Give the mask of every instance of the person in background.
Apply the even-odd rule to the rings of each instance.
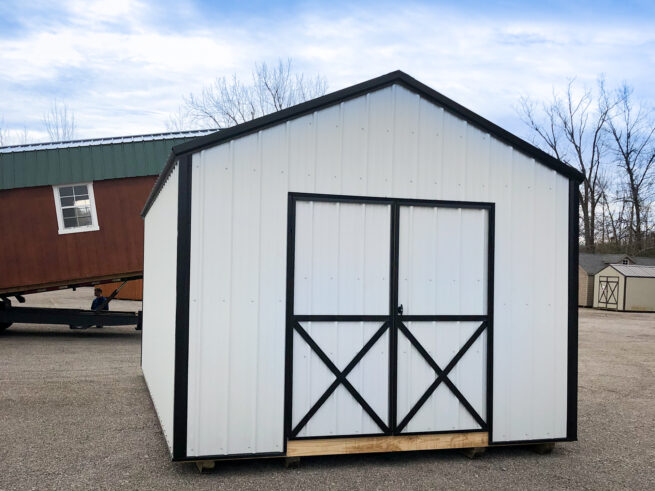
[[[104,296],[101,288],[96,287],[94,290],[94,294],[96,298],[92,301],[91,310],[97,311],[98,310],[109,310],[108,306],[108,302],[106,302],[107,298]],[[95,328],[102,328],[102,325],[96,325]]]
[[[96,298],[92,301],[91,310],[100,310],[100,308],[107,299],[107,298],[103,296],[102,288],[94,288],[94,294]],[[107,302],[102,308],[102,310],[109,310]]]
[[[95,311],[100,310],[109,310],[108,306],[108,302],[106,303],[107,298],[103,296],[102,289],[98,287],[94,289],[94,300],[92,301],[91,310]],[[68,325],[70,329],[85,329],[91,326]],[[102,325],[96,325],[95,328],[102,328]]]

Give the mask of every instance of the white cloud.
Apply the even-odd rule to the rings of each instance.
[[[554,85],[560,86],[572,75],[591,85],[600,73],[605,73],[610,84],[628,80],[642,97],[655,99],[650,83],[654,76],[655,34],[646,22],[627,25],[609,19],[605,26],[577,21],[520,20],[498,16],[492,18],[448,9],[411,5],[374,9],[358,8],[291,12],[283,19],[205,17],[204,11],[190,3],[158,7],[130,0],[86,2],[75,0],[65,3],[63,19],[36,26],[13,39],[0,39],[0,57],[3,66],[0,89],[6,97],[0,104],[0,113],[13,128],[38,128],[40,117],[54,96],[64,99],[75,112],[81,138],[163,130],[167,114],[176,110],[184,94],[198,90],[215,77],[237,72],[247,77],[255,61],[292,57],[303,71],[324,73],[333,90],[400,68],[453,99],[514,131],[521,128],[512,108],[519,96],[548,97]]]

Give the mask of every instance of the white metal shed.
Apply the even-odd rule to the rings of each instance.
[[[403,73],[395,72],[176,147],[145,206],[144,308],[142,366],[146,381],[174,461],[472,447],[511,443],[567,441],[576,440],[577,381],[578,172]]]

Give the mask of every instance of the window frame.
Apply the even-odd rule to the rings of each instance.
[[[58,234],[61,235],[65,234],[87,232],[92,231],[96,231],[100,229],[96,211],[96,207],[93,186],[93,182],[81,182],[77,183],[69,183],[56,185],[52,185],[58,226]],[[89,203],[91,215],[91,225],[80,226],[76,227],[66,228],[64,224],[63,214],[60,195],[60,187],[82,186],[80,185],[86,185],[89,198]]]

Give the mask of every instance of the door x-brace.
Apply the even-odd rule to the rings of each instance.
[[[380,427],[384,433],[388,433],[389,429],[377,414],[347,379],[347,375],[352,371],[359,362],[374,345],[389,327],[389,322],[385,322],[376,332],[345,368],[343,371],[340,371],[300,324],[296,322],[293,327],[318,356],[328,368],[336,377],[335,381],[331,384],[325,392],[317,401],[291,432],[291,437],[296,437],[302,429],[339,385],[343,384],[354,398],[376,423]]]
[[[615,305],[618,303],[617,296],[617,291],[619,283],[617,278],[617,281],[605,280],[600,280],[600,286],[599,303],[603,303]]]
[[[486,321],[481,324],[443,370],[402,322],[398,322],[398,328],[407,338],[436,373],[437,377],[396,428],[390,429],[347,379],[348,375],[357,365],[391,325],[389,320],[382,325],[348,364],[343,371],[339,370],[307,332],[298,322],[294,322],[293,328],[300,335],[326,366],[337,377],[334,381],[306,414],[291,431],[291,438],[295,438],[304,427],[326,401],[339,385],[343,385],[385,434],[396,434],[401,432],[438,387],[441,383],[445,384],[480,426],[483,430],[488,427],[485,422],[448,377],[448,375],[484,331],[487,325]]]
[[[406,326],[402,322],[398,322],[399,329],[422,356],[425,360],[436,373],[437,377],[400,423],[396,427],[395,432],[400,433],[429,398],[441,383],[445,384],[476,421],[482,429],[486,429],[486,423],[480,416],[448,377],[448,375],[486,328],[486,321],[481,324],[443,370],[439,366]]]

